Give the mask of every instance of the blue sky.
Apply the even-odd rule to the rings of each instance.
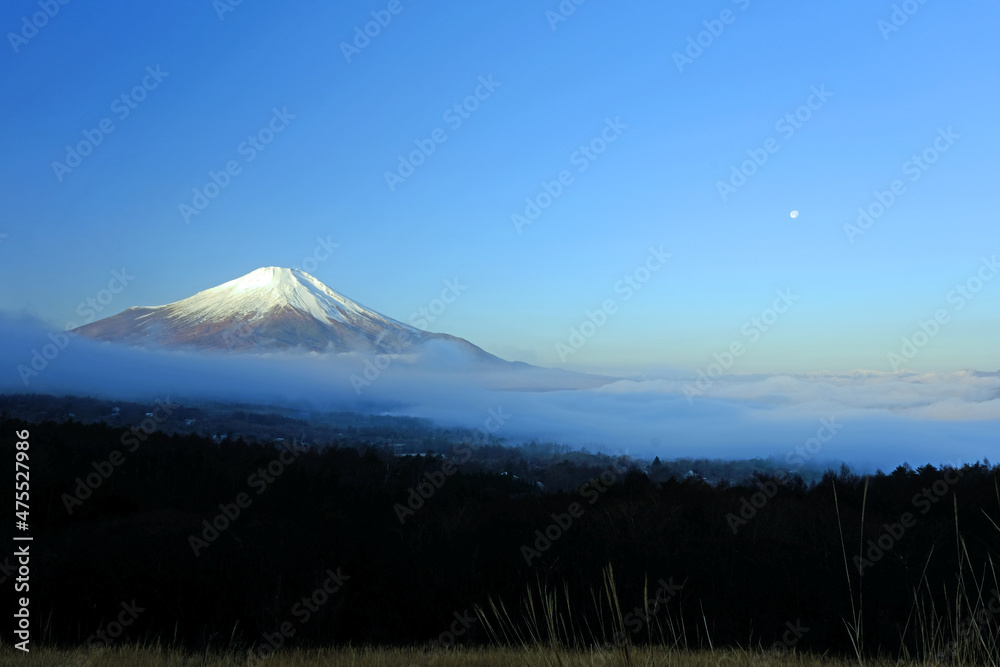
[[[401,321],[436,298],[450,279],[468,287],[428,328],[461,336],[503,357],[547,365],[627,373],[694,373],[739,341],[747,348],[731,370],[742,374],[892,369],[887,355],[943,309],[947,320],[903,367],[919,371],[1000,368],[995,332],[1000,324],[1000,280],[985,280],[972,298],[954,296],[1000,249],[996,220],[1000,53],[995,44],[996,2],[925,2],[891,33],[892,2],[766,3],[759,0],[667,3],[587,1],[552,27],[559,2],[241,3],[222,13],[210,0],[158,4],[51,2],[59,10],[34,32],[23,23],[42,10],[38,2],[9,2],[0,10],[3,105],[0,216],[0,311],[36,315],[57,329],[78,318],[76,306],[106,287],[116,268],[135,276],[102,313],[175,301],[267,265],[302,266],[323,239],[339,245],[311,272],[335,290]],[[511,219],[565,170],[573,180],[520,234]],[[610,298],[617,308],[578,351],[561,358],[556,347]],[[180,208],[232,161],[239,170],[204,210],[185,221]],[[906,189],[852,242],[844,228],[895,182]],[[405,181],[390,188],[384,175],[435,133],[444,138]],[[671,258],[627,299],[615,286],[662,246]],[[106,119],[115,127],[70,173],[52,167]],[[751,343],[743,327],[774,304],[777,290],[789,290],[799,298]],[[750,158],[747,152],[768,157],[724,202],[717,185]],[[373,20],[372,11],[392,20],[347,60],[341,47]],[[273,141],[255,153],[242,143],[274,122]],[[477,92],[483,97],[459,124],[447,112]],[[145,80],[149,88],[124,118],[122,97]],[[700,35],[705,47],[679,69],[675,56]],[[581,158],[580,147],[601,145],[602,132],[615,138],[593,160]],[[775,124],[796,111],[806,119],[791,133]],[[911,158],[926,152],[937,161],[915,171]]]

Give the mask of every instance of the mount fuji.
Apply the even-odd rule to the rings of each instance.
[[[162,306],[130,308],[118,314],[77,328],[73,332],[93,339],[144,347],[192,348],[204,351],[224,351],[256,353],[295,349],[314,352],[397,352],[432,341],[447,341],[480,361],[505,362],[465,340],[445,334],[427,332],[378,313],[336,292],[314,277],[300,270],[275,267],[265,267],[182,300]]]

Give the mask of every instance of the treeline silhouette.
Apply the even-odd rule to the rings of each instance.
[[[990,559],[1000,553],[1000,467],[984,462],[953,469],[899,467],[890,474],[855,476],[845,467],[810,484],[795,476],[759,474],[738,484],[709,484],[698,477],[646,473],[627,458],[599,457],[554,463],[545,487],[516,473],[519,464],[508,449],[509,469],[485,468],[477,457],[496,445],[467,441],[434,456],[402,456],[349,442],[298,449],[291,443],[251,443],[127,427],[69,421],[33,423],[2,416],[0,437],[10,444],[19,430],[30,431],[32,565],[30,594],[36,637],[55,644],[84,644],[116,619],[126,603],[142,609],[114,641],[160,642],[202,649],[278,644],[478,642],[488,638],[482,625],[467,621],[476,604],[487,609],[491,600],[517,610],[528,590],[549,589],[580,602],[573,623],[590,629],[585,641],[616,641],[587,607],[610,563],[624,611],[643,606],[661,581],[671,583],[671,594],[641,614],[633,640],[643,640],[647,628],[667,620],[683,624],[690,645],[772,645],[796,626],[796,648],[855,654],[845,622],[860,618],[865,652],[893,652],[920,644],[916,608],[945,625],[961,622],[964,611],[953,609],[959,577],[981,583],[982,604],[995,594]],[[9,555],[0,562],[9,581],[17,567]],[[3,520],[13,526],[13,502],[4,502]],[[1000,615],[974,619],[995,628]],[[4,638],[11,641],[11,624],[3,625]]]
[[[607,467],[608,455],[590,453],[586,448],[577,450],[564,443],[532,440],[511,444],[501,435],[478,441],[475,429],[456,427],[446,428],[426,419],[394,415],[318,410],[214,401],[176,403],[166,398],[170,411],[157,416],[155,430],[168,434],[201,435],[217,440],[241,438],[250,443],[293,441],[360,448],[369,447],[384,453],[407,454],[447,453],[464,443],[475,441],[481,445],[473,455],[483,471],[508,472],[526,481],[541,482],[549,490],[572,490],[587,480],[580,473],[596,466]],[[839,468],[842,462],[811,457],[788,460],[778,457],[743,459],[678,458],[662,462],[658,457],[650,462],[634,460],[655,481],[696,477],[711,483],[741,481],[756,473],[789,474],[792,470],[808,482],[818,481],[830,468]],[[0,394],[0,413],[6,412],[33,423],[44,421],[102,423],[114,426],[140,424],[155,405],[74,395]]]

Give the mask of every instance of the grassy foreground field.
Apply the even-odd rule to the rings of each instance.
[[[199,654],[154,647],[122,646],[101,651],[81,649],[36,649],[26,654],[5,645],[0,648],[0,665],[55,667],[239,667],[251,665],[266,665],[270,667],[604,667],[736,667],[741,666],[836,667],[859,664],[856,659],[836,658],[798,654],[777,655],[773,653],[732,650],[702,651],[680,651],[663,648],[631,647],[626,652],[621,649],[594,650],[586,651],[544,647],[534,648],[475,648],[430,652],[420,648],[349,648],[284,651],[266,660],[248,661],[246,654]],[[932,664],[936,663],[905,662],[888,659],[864,662],[869,667]],[[951,662],[953,666],[973,663]]]

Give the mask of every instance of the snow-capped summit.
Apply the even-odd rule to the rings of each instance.
[[[186,348],[200,351],[258,353],[292,350],[327,353],[360,352],[369,355],[403,355],[420,368],[456,372],[483,386],[538,391],[602,386],[615,379],[555,369],[544,369],[519,362],[506,362],[463,339],[442,333],[431,333],[380,314],[332,290],[316,278],[303,271],[276,267],[265,267],[177,302],[159,306],[130,308],[118,314],[75,329],[76,334],[102,341],[152,348]]]
[[[380,314],[336,292],[314,277],[300,270],[265,266],[236,279],[168,305],[130,308],[121,313],[78,328],[75,332],[94,339],[146,346],[186,347],[254,352],[291,348],[328,352],[373,351],[395,343],[397,347],[431,339],[447,339],[463,343],[467,351],[497,359],[466,341],[442,334],[431,334]]]
[[[304,271],[277,267],[264,267],[214,288],[200,292],[187,299],[165,306],[171,316],[194,322],[235,318],[249,322],[258,321],[289,309],[308,315],[322,322],[328,320],[338,323],[366,328],[402,328],[418,334],[417,329],[370,310],[336,292],[314,277]]]

